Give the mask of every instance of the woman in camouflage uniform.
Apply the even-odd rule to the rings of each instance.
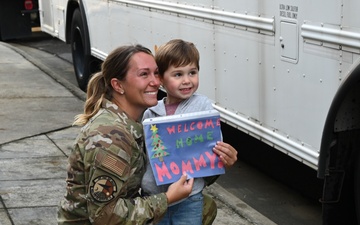
[[[66,193],[60,204],[58,215],[58,224],[146,224],[158,221],[163,215],[170,203],[177,201],[188,196],[193,184],[193,178],[186,182],[186,175],[169,187],[166,193],[145,197],[139,196],[139,190],[141,179],[145,171],[146,159],[143,149],[143,135],[142,126],[139,121],[145,109],[157,104],[157,93],[160,85],[156,63],[150,50],[139,45],[134,46],[125,46],[115,49],[107,58],[102,65],[102,71],[94,75],[89,82],[84,112],[76,117],[74,124],[83,126],[70,155],[69,160]],[[215,215],[213,210],[210,215]]]

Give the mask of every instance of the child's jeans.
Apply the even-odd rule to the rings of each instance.
[[[175,205],[168,207],[167,211],[164,216],[163,219],[156,225],[200,225],[202,224],[203,202],[203,195],[201,191],[200,193],[193,195],[189,197],[185,200]]]

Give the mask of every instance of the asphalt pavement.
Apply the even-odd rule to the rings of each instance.
[[[67,157],[76,136],[80,128],[72,126],[74,116],[82,112],[85,94],[63,77],[65,73],[73,74],[72,70],[62,71],[60,75],[56,70],[48,68],[42,61],[47,60],[55,60],[59,68],[69,63],[59,59],[55,56],[45,53],[35,58],[25,51],[0,41],[0,102],[1,106],[0,119],[0,225],[49,225],[56,224],[57,205],[65,192],[65,182]],[[205,190],[209,194],[214,198],[218,206],[218,214],[214,224],[225,225],[247,225],[254,224],[269,225],[276,224],[216,183]]]

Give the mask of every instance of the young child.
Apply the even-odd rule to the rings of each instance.
[[[159,47],[155,54],[155,59],[158,67],[161,84],[166,91],[167,96],[159,101],[157,105],[146,110],[144,114],[143,119],[169,115],[195,112],[209,110],[213,109],[211,101],[205,96],[195,93],[199,85],[199,53],[194,44],[183,40],[175,39]],[[187,199],[175,203],[169,206],[167,212],[162,220],[157,224],[166,225],[178,225],[183,224],[202,225],[203,201],[202,191],[205,186],[214,182],[217,176],[212,177],[200,178],[195,179],[192,191],[190,195]],[[150,195],[167,191],[168,185],[157,186],[151,167],[149,162],[142,180],[142,189],[145,193]],[[221,148],[227,149],[224,151],[233,152],[237,151],[233,147],[225,143],[220,142]],[[220,155],[220,159],[227,165],[225,157],[216,150],[213,151]],[[236,162],[236,153],[234,157]]]

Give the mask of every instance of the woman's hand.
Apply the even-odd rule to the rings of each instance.
[[[166,193],[167,198],[168,200],[168,204],[170,204],[180,200],[184,198],[188,197],[192,190],[194,179],[195,178],[192,178],[187,181],[187,175],[185,174],[183,174],[179,180],[170,185]]]
[[[237,156],[238,152],[230,145],[224,142],[218,141],[213,149],[213,150],[220,158],[220,159],[224,164],[226,168],[228,168],[232,166],[237,160]]]

